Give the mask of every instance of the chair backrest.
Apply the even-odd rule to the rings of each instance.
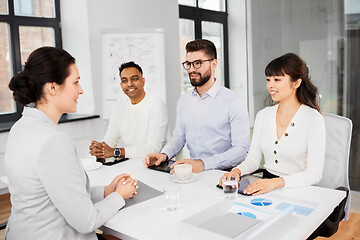
[[[326,133],[326,143],[325,160],[322,178],[320,182],[316,185],[319,186],[334,189],[338,187],[345,187],[349,189],[349,193],[347,201],[345,207],[345,212],[346,214],[344,219],[348,219],[350,204],[350,199],[351,199],[348,173],[349,171],[349,160],[350,148],[352,132],[352,121],[348,118],[328,113],[322,113],[325,121]]]

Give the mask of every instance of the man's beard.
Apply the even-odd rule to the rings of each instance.
[[[211,74],[211,70],[207,71],[204,75],[205,76],[200,75],[202,74],[200,73],[193,72],[189,73],[189,78],[190,78],[191,85],[195,87],[202,86],[210,79]],[[192,74],[197,74],[199,75],[199,79],[192,79],[190,76]]]

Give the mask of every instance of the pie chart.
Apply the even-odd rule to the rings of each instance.
[[[256,219],[256,215],[252,214],[254,213],[246,212],[241,212],[237,213],[237,214],[248,217],[255,219]]]
[[[252,205],[259,206],[268,206],[272,204],[272,201],[268,199],[262,198],[255,198],[257,199],[252,199],[251,202]]]

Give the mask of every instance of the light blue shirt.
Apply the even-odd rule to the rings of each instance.
[[[245,159],[249,148],[250,137],[249,130],[249,123],[247,110],[238,95],[232,91],[222,86],[216,81],[210,89],[200,97],[195,88],[191,91],[184,93],[180,98],[177,105],[177,119],[175,128],[172,137],[161,152],[166,154],[170,159],[179,153],[186,143],[190,153],[191,159],[200,159],[204,162],[205,170],[214,169],[224,169],[234,167]]]

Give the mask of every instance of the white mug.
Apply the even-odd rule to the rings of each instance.
[[[188,164],[180,164],[175,166],[174,165],[175,176],[180,180],[187,180],[191,178],[192,174],[192,165]]]

